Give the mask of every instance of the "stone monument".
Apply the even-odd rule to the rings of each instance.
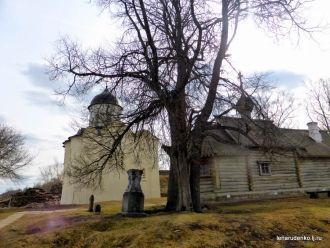
[[[144,195],[141,188],[140,183],[143,172],[143,170],[135,169],[131,169],[127,171],[128,175],[128,187],[127,187],[123,196],[122,209],[122,215],[127,216],[136,217],[143,216],[147,216],[144,212]]]
[[[91,212],[93,212],[94,204],[94,195],[92,194],[89,198],[89,207],[88,211]]]

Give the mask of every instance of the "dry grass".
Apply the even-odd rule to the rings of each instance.
[[[273,200],[257,202],[215,206],[206,213],[169,213],[156,211],[164,204],[164,199],[154,199],[146,202],[146,208],[150,214],[147,218],[128,218],[119,216],[120,209],[120,202],[111,202],[103,203],[103,215],[94,215],[86,212],[84,208],[75,212],[56,213],[49,215],[42,215],[32,218],[24,217],[12,225],[0,231],[0,247],[74,247],[79,248],[86,247],[126,247],[150,248],[165,247],[201,248],[224,247],[329,247],[330,239],[330,199],[321,199],[291,198],[293,199]],[[303,241],[276,241],[276,236],[288,236],[299,235],[312,236],[318,236],[323,238],[321,242]]]
[[[4,209],[0,209],[0,220],[3,220],[4,219],[10,215],[17,212],[24,211],[24,209],[20,208],[11,208],[7,209],[8,208]]]

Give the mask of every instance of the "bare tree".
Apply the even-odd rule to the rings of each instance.
[[[307,102],[306,109],[309,117],[311,121],[317,121],[320,125],[321,128],[330,131],[330,79],[321,79],[317,82],[312,83],[307,85],[308,91],[308,97],[309,101]]]
[[[294,113],[297,109],[294,97],[289,93],[282,90],[274,89],[269,90],[263,90],[255,95],[256,101],[256,106],[254,116],[255,119],[269,120],[273,121],[274,125],[280,128],[291,128],[295,125],[294,120],[295,118]]]
[[[49,72],[52,79],[67,77],[69,84],[62,94],[81,95],[97,85],[103,83],[108,85],[109,89],[119,97],[125,107],[121,118],[125,126],[106,156],[111,157],[119,146],[120,141],[130,129],[148,129],[152,132],[163,126],[168,132],[168,140],[164,147],[170,157],[171,163],[170,183],[174,185],[168,195],[168,209],[185,210],[200,210],[199,189],[199,168],[201,156],[201,146],[210,117],[216,106],[226,106],[232,97],[226,92],[241,92],[240,81],[229,79],[234,72],[229,60],[228,50],[237,32],[239,24],[248,16],[253,16],[258,26],[266,29],[275,35],[282,35],[292,31],[311,31],[306,29],[306,20],[299,14],[306,1],[300,0],[281,0],[277,1],[259,0],[224,0],[218,1],[196,0],[97,0],[98,5],[105,9],[109,8],[122,21],[125,32],[114,50],[102,48],[91,50],[84,50],[76,43],[67,38],[60,41],[56,54],[49,62]]]
[[[267,80],[267,74],[255,74],[246,78],[240,73],[238,73],[238,80],[240,84],[239,86],[234,82],[230,82],[227,78],[227,88],[223,90],[221,95],[218,93],[217,101],[215,101],[216,107],[212,112],[218,117],[225,116],[240,117],[235,105],[243,93],[250,99],[254,107],[252,115],[248,117],[249,121],[253,121],[254,119],[261,120],[267,120],[272,121],[275,126],[281,128],[289,128],[293,126],[295,117],[294,113],[297,108],[296,102],[292,94],[276,87],[272,81]]]
[[[40,175],[42,182],[41,182],[34,186],[42,188],[48,192],[55,194],[61,194],[62,190],[63,180],[64,175],[63,168],[63,163],[59,162],[60,161],[55,160],[53,164],[47,165],[49,166],[39,168],[40,171]]]
[[[24,137],[19,133],[12,128],[0,122],[0,178],[19,179],[21,178],[18,173],[20,169],[30,164],[32,160],[32,158],[29,154],[25,147],[24,141]]]
[[[101,129],[101,128],[94,129],[90,127],[80,131],[84,134],[81,138],[82,148],[83,149],[80,155],[74,158],[75,162],[70,167],[66,168],[65,172],[70,178],[72,183],[75,183],[97,187],[101,183],[103,174],[109,171],[116,170],[124,170],[123,163],[124,154],[122,148],[122,143],[124,143],[124,137],[120,138],[122,130],[113,129],[113,127],[105,126]],[[114,144],[117,140],[118,144]]]
[[[45,183],[53,181],[56,182],[62,182],[63,180],[63,163],[61,163],[58,161],[54,161],[54,163],[45,167],[42,167],[39,169],[40,171],[41,180]]]

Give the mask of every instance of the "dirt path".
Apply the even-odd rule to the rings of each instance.
[[[0,229],[1,229],[12,223],[16,221],[22,217],[27,214],[46,214],[58,212],[62,212],[75,210],[77,209],[61,209],[59,210],[41,211],[26,211],[18,212],[9,216],[6,218],[2,220],[0,220]]]

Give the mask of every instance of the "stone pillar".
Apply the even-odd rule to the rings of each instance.
[[[141,216],[145,216],[144,209],[144,195],[141,188],[140,183],[143,172],[143,170],[133,169],[131,169],[127,171],[128,175],[128,187],[127,187],[123,196],[122,209],[122,215],[127,216],[136,217]]]
[[[89,198],[89,207],[88,211],[91,212],[93,212],[94,206],[94,195],[92,194]]]

